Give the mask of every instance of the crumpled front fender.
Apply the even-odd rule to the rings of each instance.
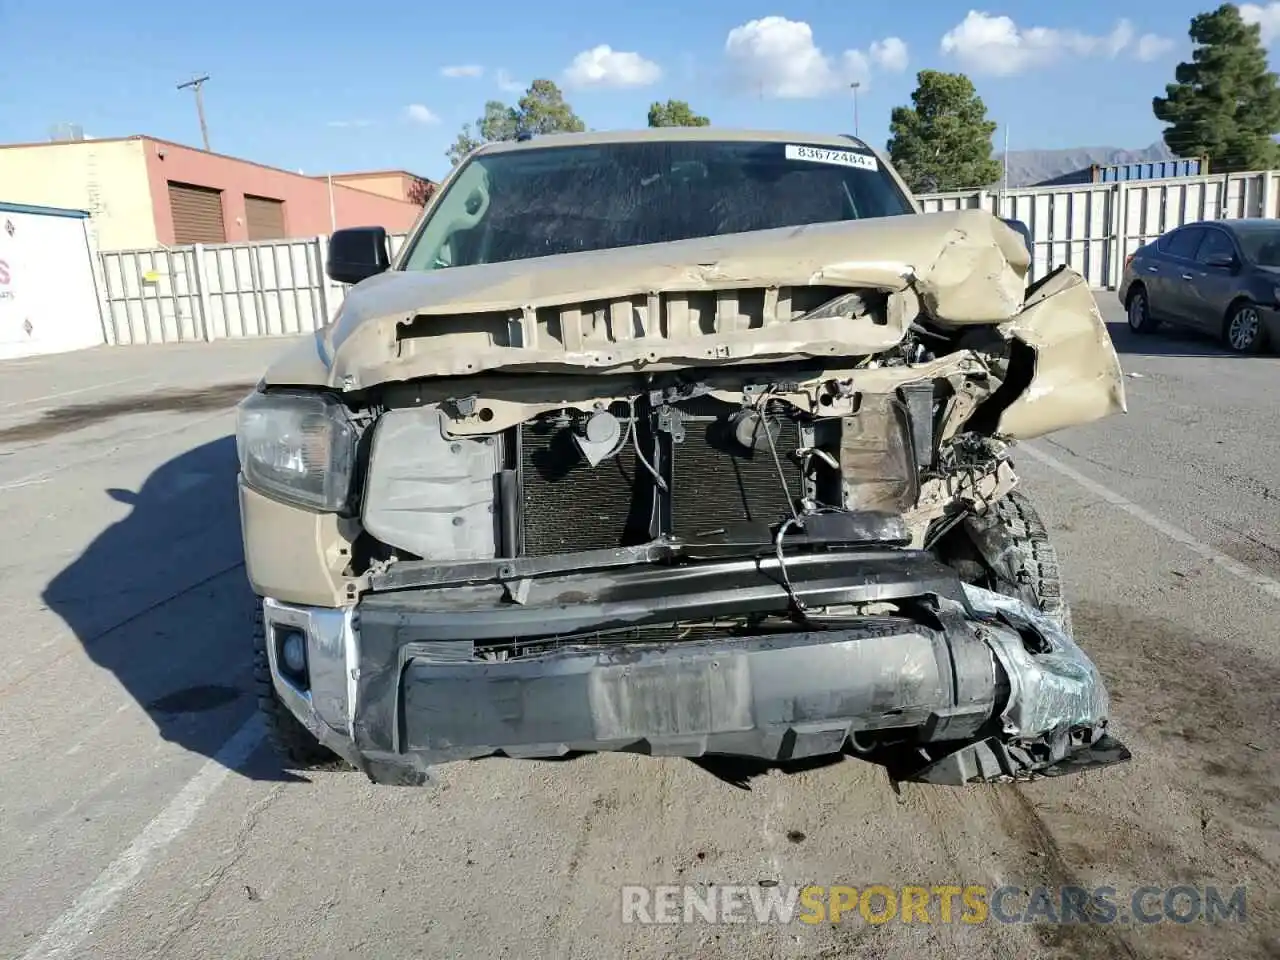
[[[1021,360],[1016,349],[1010,367],[1010,379],[1020,376],[1030,381],[1000,415],[996,432],[1005,437],[1026,440],[1128,411],[1120,362],[1094,297],[1083,276],[1068,267],[1061,267],[1030,288],[1024,307],[1015,318],[999,326],[1003,336],[1025,347]]]

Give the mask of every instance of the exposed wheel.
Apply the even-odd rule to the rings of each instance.
[[[970,514],[957,526],[944,533],[933,548],[937,557],[955,569],[964,581],[1033,604],[1071,634],[1072,626],[1070,611],[1065,599],[1057,552],[1037,511],[1026,495],[1015,489],[981,514]]]
[[[1262,349],[1265,338],[1261,314],[1257,306],[1248,302],[1242,302],[1234,305],[1229,309],[1224,321],[1222,338],[1228,348],[1237,353],[1249,355],[1259,353]]]
[[[1064,593],[1058,555],[1045,526],[1032,502],[1022,491],[1015,489],[992,506],[994,516],[1005,535],[1010,570],[1017,583],[1028,588],[1042,612],[1062,626],[1070,636],[1072,629],[1071,613]],[[996,588],[1011,595],[1022,595],[1013,584],[1004,584]]]
[[[302,769],[333,764],[341,759],[317,740],[284,705],[277,694],[272,682],[261,601],[255,596],[253,622],[253,677],[258,709],[264,719],[268,741],[279,757],[289,768]]]
[[[1148,296],[1144,286],[1136,283],[1129,294],[1126,306],[1128,324],[1131,330],[1139,334],[1147,334],[1153,332],[1159,324],[1151,315]]]

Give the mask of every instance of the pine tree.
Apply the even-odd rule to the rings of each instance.
[[[892,136],[888,143],[889,158],[914,192],[949,191],[985,187],[998,180],[1001,174],[1000,162],[992,157],[992,137],[997,125],[986,118],[986,106],[965,74],[923,70],[918,73],[911,107],[901,106],[892,110],[890,126]]]
[[[1236,4],[1222,4],[1217,10],[1193,17],[1188,34],[1196,45],[1190,62],[1181,62],[1176,69],[1176,83],[1166,85],[1166,96],[1152,98],[1153,111],[1157,119],[1170,125],[1163,132],[1164,143],[1179,157],[1207,156],[1213,172],[1271,169],[1280,161],[1280,150],[1273,138],[1280,130],[1280,89],[1275,72],[1269,72],[1266,51],[1262,44],[1259,25],[1245,23]]]

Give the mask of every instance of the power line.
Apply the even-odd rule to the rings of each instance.
[[[203,75],[176,86],[179,90],[191,88],[194,92],[200,127],[205,151],[210,152],[210,145],[206,121],[203,107],[202,90],[203,83],[209,79],[209,75]]]

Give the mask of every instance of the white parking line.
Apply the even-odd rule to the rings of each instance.
[[[1161,519],[1119,494],[1093,480],[1049,454],[1026,442],[1015,447],[1050,469],[1078,484],[1096,496],[1178,543],[1242,581],[1250,584],[1274,599],[1280,600],[1280,581],[1268,577],[1201,541],[1186,531]]]
[[[77,955],[79,947],[96,929],[97,925],[144,869],[173,841],[191,825],[200,809],[232,770],[244,764],[262,740],[264,732],[260,716],[256,714],[235,733],[170,802],[133,840],[122,854],[103,871],[66,912],[55,921],[37,943],[24,955],[23,960],[46,960]]]

